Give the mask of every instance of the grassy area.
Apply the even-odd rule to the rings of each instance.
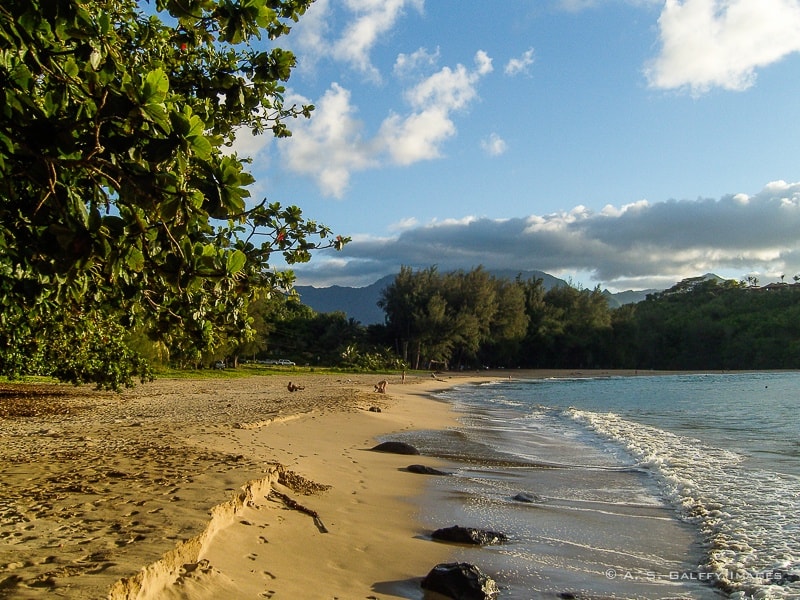
[[[265,365],[250,363],[240,364],[237,368],[192,370],[184,369],[158,368],[154,371],[157,378],[194,379],[200,378],[215,379],[236,378],[256,376],[270,376],[295,374],[307,376],[367,373],[374,374],[400,374],[400,371],[387,371],[369,372],[331,367],[284,366],[278,365]]]

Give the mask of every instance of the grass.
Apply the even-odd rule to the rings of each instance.
[[[215,379],[238,378],[257,376],[274,376],[294,374],[308,376],[368,373],[373,374],[399,374],[401,371],[365,371],[332,367],[285,366],[244,363],[235,368],[217,369],[202,369],[198,370],[165,368],[155,368],[155,378],[196,379]]]

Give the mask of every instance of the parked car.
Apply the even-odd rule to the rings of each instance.
[[[286,366],[294,366],[297,364],[296,363],[287,359],[278,359],[275,364]]]

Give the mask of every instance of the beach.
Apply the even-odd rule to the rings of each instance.
[[[419,581],[437,564],[472,556],[461,547],[430,541],[432,529],[471,520],[452,503],[453,491],[434,492],[432,478],[407,471],[406,466],[417,463],[448,469],[455,465],[445,448],[461,423],[452,403],[433,396],[465,384],[527,379],[631,377],[635,371],[585,371],[474,372],[388,378],[386,394],[373,391],[383,375],[320,375],[306,372],[239,378],[160,379],[119,394],[66,385],[1,384],[0,393],[0,598],[140,599],[157,598],[393,599],[423,597]],[[378,442],[389,439],[412,440],[421,431],[422,456],[408,456],[370,451]],[[538,527],[568,528],[575,521],[571,512],[559,514],[558,502],[552,504],[556,521],[537,519]],[[550,473],[535,471],[535,489],[547,494]],[[686,556],[685,539],[675,549],[675,557]],[[457,482],[474,481],[469,466]],[[600,490],[611,484],[608,473],[596,485]],[[684,538],[671,524],[668,537]],[[569,580],[555,586],[555,591],[571,588]],[[607,536],[601,525],[589,530]],[[531,522],[525,535],[537,530]],[[288,391],[290,382],[302,389]]]
[[[369,451],[383,435],[410,430],[445,428],[455,423],[448,405],[430,398],[431,392],[478,378],[470,376],[437,381],[429,377],[391,377],[385,395],[372,390],[381,377],[373,375],[301,375],[210,379],[161,379],[118,394],[64,385],[3,385],[0,389],[0,597],[5,598],[324,598],[407,598],[419,593],[419,580],[436,564],[447,559],[448,547],[427,540],[414,499],[422,493],[426,478],[404,470],[415,461],[436,466],[436,460]],[[289,380],[304,389],[288,392]]]

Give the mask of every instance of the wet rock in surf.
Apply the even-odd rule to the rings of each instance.
[[[389,442],[384,442],[372,448],[371,450],[375,451],[398,454],[411,455],[419,455],[420,453],[416,448],[407,443],[394,441],[387,441]]]
[[[408,465],[407,470],[410,472],[419,474],[441,476],[448,476],[452,474],[439,470],[432,467],[427,466],[418,464]]]
[[[539,503],[543,502],[543,498],[533,493],[525,492],[521,492],[514,496],[513,500],[520,502],[527,503]]]
[[[502,533],[491,531],[459,526],[453,526],[451,527],[438,529],[432,533],[432,538],[439,541],[476,545],[486,545],[499,544],[507,541],[507,536]]]
[[[481,571],[478,567],[468,563],[443,563],[435,566],[421,582],[421,588],[455,600],[493,600],[497,598],[499,590],[495,581]]]

